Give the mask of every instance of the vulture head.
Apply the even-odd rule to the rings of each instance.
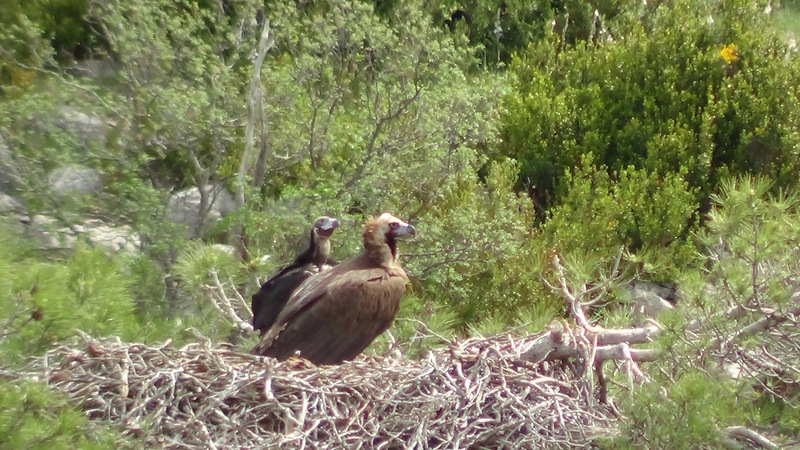
[[[311,244],[309,248],[306,252],[311,252],[307,255],[317,267],[321,269],[324,264],[331,264],[330,256],[331,250],[331,245],[329,239],[336,229],[341,223],[335,218],[325,216],[321,216],[315,222],[311,232]],[[298,263],[303,256],[298,256],[295,262]]]
[[[325,216],[321,216],[316,220],[314,224],[313,231],[316,236],[325,237],[329,237],[333,234],[334,230],[340,226],[340,223],[337,219]]]
[[[396,239],[408,236],[414,236],[416,232],[415,228],[409,224],[388,213],[384,213],[378,217],[370,220],[366,224],[363,236],[364,247],[371,259],[382,265],[387,266],[396,262],[398,257]]]

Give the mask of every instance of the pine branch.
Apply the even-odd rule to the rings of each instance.
[[[210,297],[212,306],[224,317],[233,322],[241,330],[246,332],[253,331],[253,327],[251,323],[243,319],[234,309],[219,278],[216,270],[212,270],[208,273],[211,275],[214,284],[205,286],[212,294]],[[244,300],[239,296],[240,300],[244,305]],[[249,310],[245,304],[245,311]]]

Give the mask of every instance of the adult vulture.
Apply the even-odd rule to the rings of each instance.
[[[329,238],[340,224],[337,219],[325,216],[321,216],[316,220],[311,230],[308,248],[298,255],[293,262],[279,271],[265,282],[257,293],[252,296],[253,328],[259,330],[262,337],[272,325],[296,288],[306,279],[317,273],[326,266],[331,266],[336,263],[330,258],[331,248]]]
[[[379,335],[386,330],[393,321],[408,280],[406,273],[398,262],[397,238],[417,233],[414,227],[387,213],[367,221],[363,235],[364,251],[355,257],[306,280],[293,294],[273,325],[259,343],[253,348],[252,353],[284,360],[299,351],[300,356],[318,365],[327,364],[338,364],[356,357]]]

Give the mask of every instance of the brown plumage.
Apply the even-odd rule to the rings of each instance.
[[[259,330],[262,337],[273,324],[292,294],[301,283],[327,266],[336,265],[330,257],[331,249],[329,238],[340,224],[337,219],[325,216],[321,216],[316,220],[310,232],[309,245],[294,261],[264,282],[259,291],[252,296],[251,308],[253,313],[253,328]]]
[[[414,227],[389,214],[385,213],[367,222],[363,235],[364,251],[359,255],[328,270],[308,279],[296,290],[275,322],[252,353],[285,360],[299,350],[300,356],[316,364],[337,364],[354,358],[366,349],[373,340],[390,326],[396,314],[408,280],[405,272],[398,262],[396,238],[416,234]]]

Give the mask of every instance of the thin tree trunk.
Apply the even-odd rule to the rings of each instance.
[[[273,45],[273,41],[270,37],[270,22],[265,19],[259,43],[257,56],[254,64],[247,103],[248,115],[245,131],[245,147],[237,175],[236,184],[236,190],[234,198],[237,210],[245,206],[245,193],[246,179],[252,165],[254,144],[254,129],[261,118],[262,105],[261,70],[266,55]],[[232,230],[238,252],[244,260],[249,260],[249,255],[246,247],[244,226],[241,222]],[[261,139],[262,143],[266,138],[266,130],[263,126]]]

